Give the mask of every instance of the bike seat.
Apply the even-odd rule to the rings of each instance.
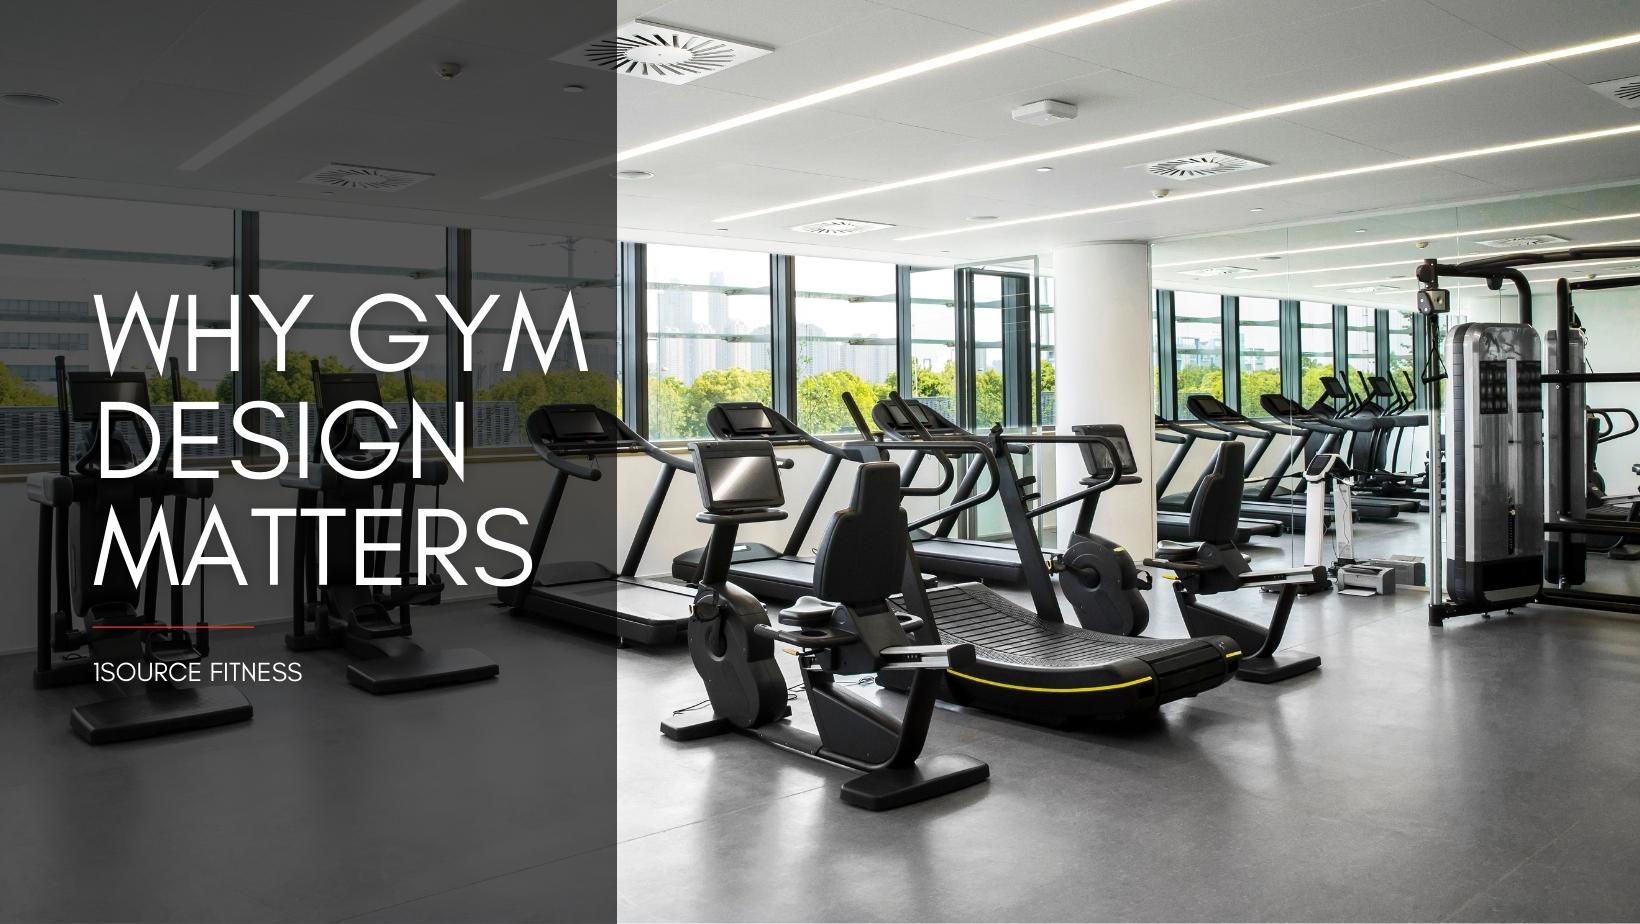
[[[807,629],[824,627],[829,623],[837,605],[820,599],[811,595],[804,595],[790,606],[780,611],[778,620],[782,624]]]

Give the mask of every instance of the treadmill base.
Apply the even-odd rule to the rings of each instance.
[[[1240,679],[1249,682],[1265,684],[1277,682],[1301,675],[1320,668],[1321,660],[1319,656],[1296,651],[1287,651],[1268,656],[1243,658],[1235,675]]]

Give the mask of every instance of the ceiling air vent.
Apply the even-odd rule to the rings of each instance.
[[[1358,295],[1365,294],[1372,294],[1399,291],[1401,287],[1389,285],[1365,285],[1343,289],[1345,293]]]
[[[1251,268],[1225,265],[1223,266],[1211,266],[1179,271],[1181,275],[1199,277],[1219,277],[1234,276],[1256,272]]]
[[[339,189],[362,190],[385,192],[397,191],[421,183],[435,175],[428,173],[351,164],[331,163],[302,178],[299,182]]]
[[[1517,249],[1565,243],[1569,243],[1570,239],[1552,234],[1538,234],[1477,241],[1478,245],[1499,249]]]
[[[1269,166],[1268,163],[1221,151],[1210,151],[1203,153],[1169,159],[1141,165],[1145,172],[1161,178],[1180,180],[1190,180],[1258,169]]]
[[[880,230],[895,227],[891,224],[838,218],[789,227],[789,230],[804,233],[828,236],[842,236]]]
[[[557,55],[553,60],[673,84],[683,84],[769,53],[770,49],[635,19],[617,28],[613,35],[606,35]]]
[[[1640,75],[1636,75],[1589,85],[1590,89],[1629,108],[1640,108]]]

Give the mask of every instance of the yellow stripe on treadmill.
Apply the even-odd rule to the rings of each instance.
[[[1152,681],[1154,677],[1145,677],[1110,685],[1075,688],[1050,688],[1018,685],[980,678],[964,674],[957,671],[947,669],[948,674],[970,681],[994,687],[1027,692],[1044,693],[1080,693],[1101,692],[1121,689]]]
[[[1227,653],[1223,656],[1227,659],[1241,656],[1242,652],[1239,650]]]

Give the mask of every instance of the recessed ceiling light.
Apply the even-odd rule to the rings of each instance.
[[[728,232],[730,229],[726,227],[719,227],[714,230],[720,232]]]
[[[1170,196],[1162,199],[1152,198],[1045,214],[990,224],[982,228],[953,228],[932,231],[897,239],[903,241],[1063,219],[1301,184],[1495,155],[1517,151],[1554,147],[1633,134],[1640,131],[1640,122],[1600,130],[1537,138],[1526,141],[1366,165],[1357,167]]]
[[[1368,233],[1367,232],[1368,229],[1364,228],[1356,228],[1353,233],[1360,234]]]
[[[624,170],[615,173],[614,176],[619,179],[626,180],[645,180],[653,178],[654,174],[648,171],[636,170]]]
[[[578,94],[584,92],[586,88],[581,84],[571,83],[565,85],[561,88],[563,93],[574,94]]]
[[[1262,207],[1253,207],[1248,210],[1252,213],[1260,213],[1266,210]]]
[[[8,105],[19,108],[32,108],[39,109],[59,107],[62,103],[60,99],[46,94],[30,91],[5,91],[0,93],[0,101]]]
[[[994,221],[998,219],[998,216],[994,215],[975,215],[967,217],[967,221],[976,222]]]
[[[368,35],[288,89],[181,164],[179,170],[195,172],[218,158],[270,124],[286,115],[458,4],[461,0],[421,0],[398,16]]]
[[[1052,172],[1055,168],[1051,166],[1039,166],[1035,168],[1035,172],[1042,173]]]
[[[781,204],[726,217],[719,220],[735,220],[969,176],[981,173],[1190,133],[1274,117],[1456,81],[1595,53],[1640,43],[1640,31],[1587,43],[1392,82],[1183,124],[934,173]]]

